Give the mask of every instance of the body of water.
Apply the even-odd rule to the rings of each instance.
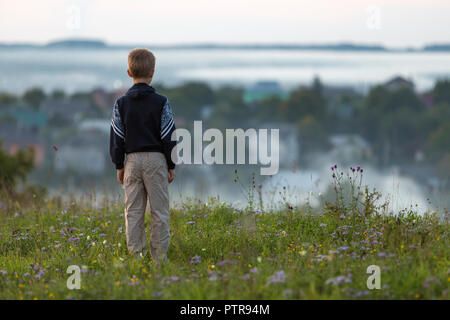
[[[228,84],[241,85],[249,85],[261,80],[276,80],[286,89],[310,83],[314,76],[319,76],[326,85],[351,86],[361,91],[365,91],[375,84],[383,82],[396,75],[401,75],[413,81],[419,91],[429,89],[437,79],[450,77],[450,53],[414,52],[358,52],[260,49],[256,50],[206,49],[161,49],[153,51],[157,58],[157,67],[154,82],[159,82],[171,86],[185,81],[194,80],[204,81],[212,85]],[[127,87],[132,83],[126,74],[128,49],[61,49],[39,48],[1,48],[0,53],[0,90],[19,93],[33,86],[39,86],[46,90],[61,89],[71,92],[101,87],[108,89]]]

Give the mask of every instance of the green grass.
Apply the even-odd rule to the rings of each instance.
[[[250,209],[240,211],[213,199],[208,203],[194,201],[176,206],[171,212],[171,242],[168,255],[171,262],[163,265],[155,265],[149,257],[141,258],[129,255],[126,248],[123,208],[121,203],[105,203],[101,209],[95,209],[87,204],[75,203],[65,206],[59,201],[49,200],[29,206],[17,204],[0,208],[0,299],[354,299],[449,299],[449,254],[448,221],[430,213],[422,217],[409,213],[398,217],[375,214],[364,216],[357,214],[338,215],[331,210],[294,208],[273,212],[260,212]],[[69,265],[78,265],[81,269],[81,290],[69,290],[65,284],[69,276],[66,272]],[[366,271],[369,265],[378,265],[381,269],[381,289],[368,290],[366,284],[369,275]],[[278,271],[278,281],[269,280]]]

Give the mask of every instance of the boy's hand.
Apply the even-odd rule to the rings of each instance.
[[[170,169],[169,172],[169,176],[168,181],[169,185],[174,179],[175,175],[175,171],[174,169]]]
[[[119,183],[122,184],[123,184],[124,180],[124,169],[122,168],[123,169],[118,169],[117,172],[117,178]]]

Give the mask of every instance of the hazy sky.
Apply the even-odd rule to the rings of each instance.
[[[347,41],[362,43],[378,43],[393,47],[411,46],[418,47],[425,43],[450,42],[450,0],[247,0],[130,0],[126,1],[110,0],[16,0],[12,1],[0,0],[0,41],[11,42],[31,42],[44,43],[51,40],[75,37],[102,39],[110,43],[146,44],[157,43],[191,43],[205,42],[228,43],[269,43],[274,42],[317,43]]]

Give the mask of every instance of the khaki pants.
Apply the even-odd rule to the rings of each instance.
[[[134,253],[145,252],[146,244],[144,223],[147,200],[148,198],[150,205],[151,219],[150,234],[150,251],[152,258],[158,261],[165,260],[170,240],[169,217],[168,174],[168,169],[164,154],[157,152],[138,152],[128,154],[125,166],[124,181],[125,203],[126,238],[129,251]]]

